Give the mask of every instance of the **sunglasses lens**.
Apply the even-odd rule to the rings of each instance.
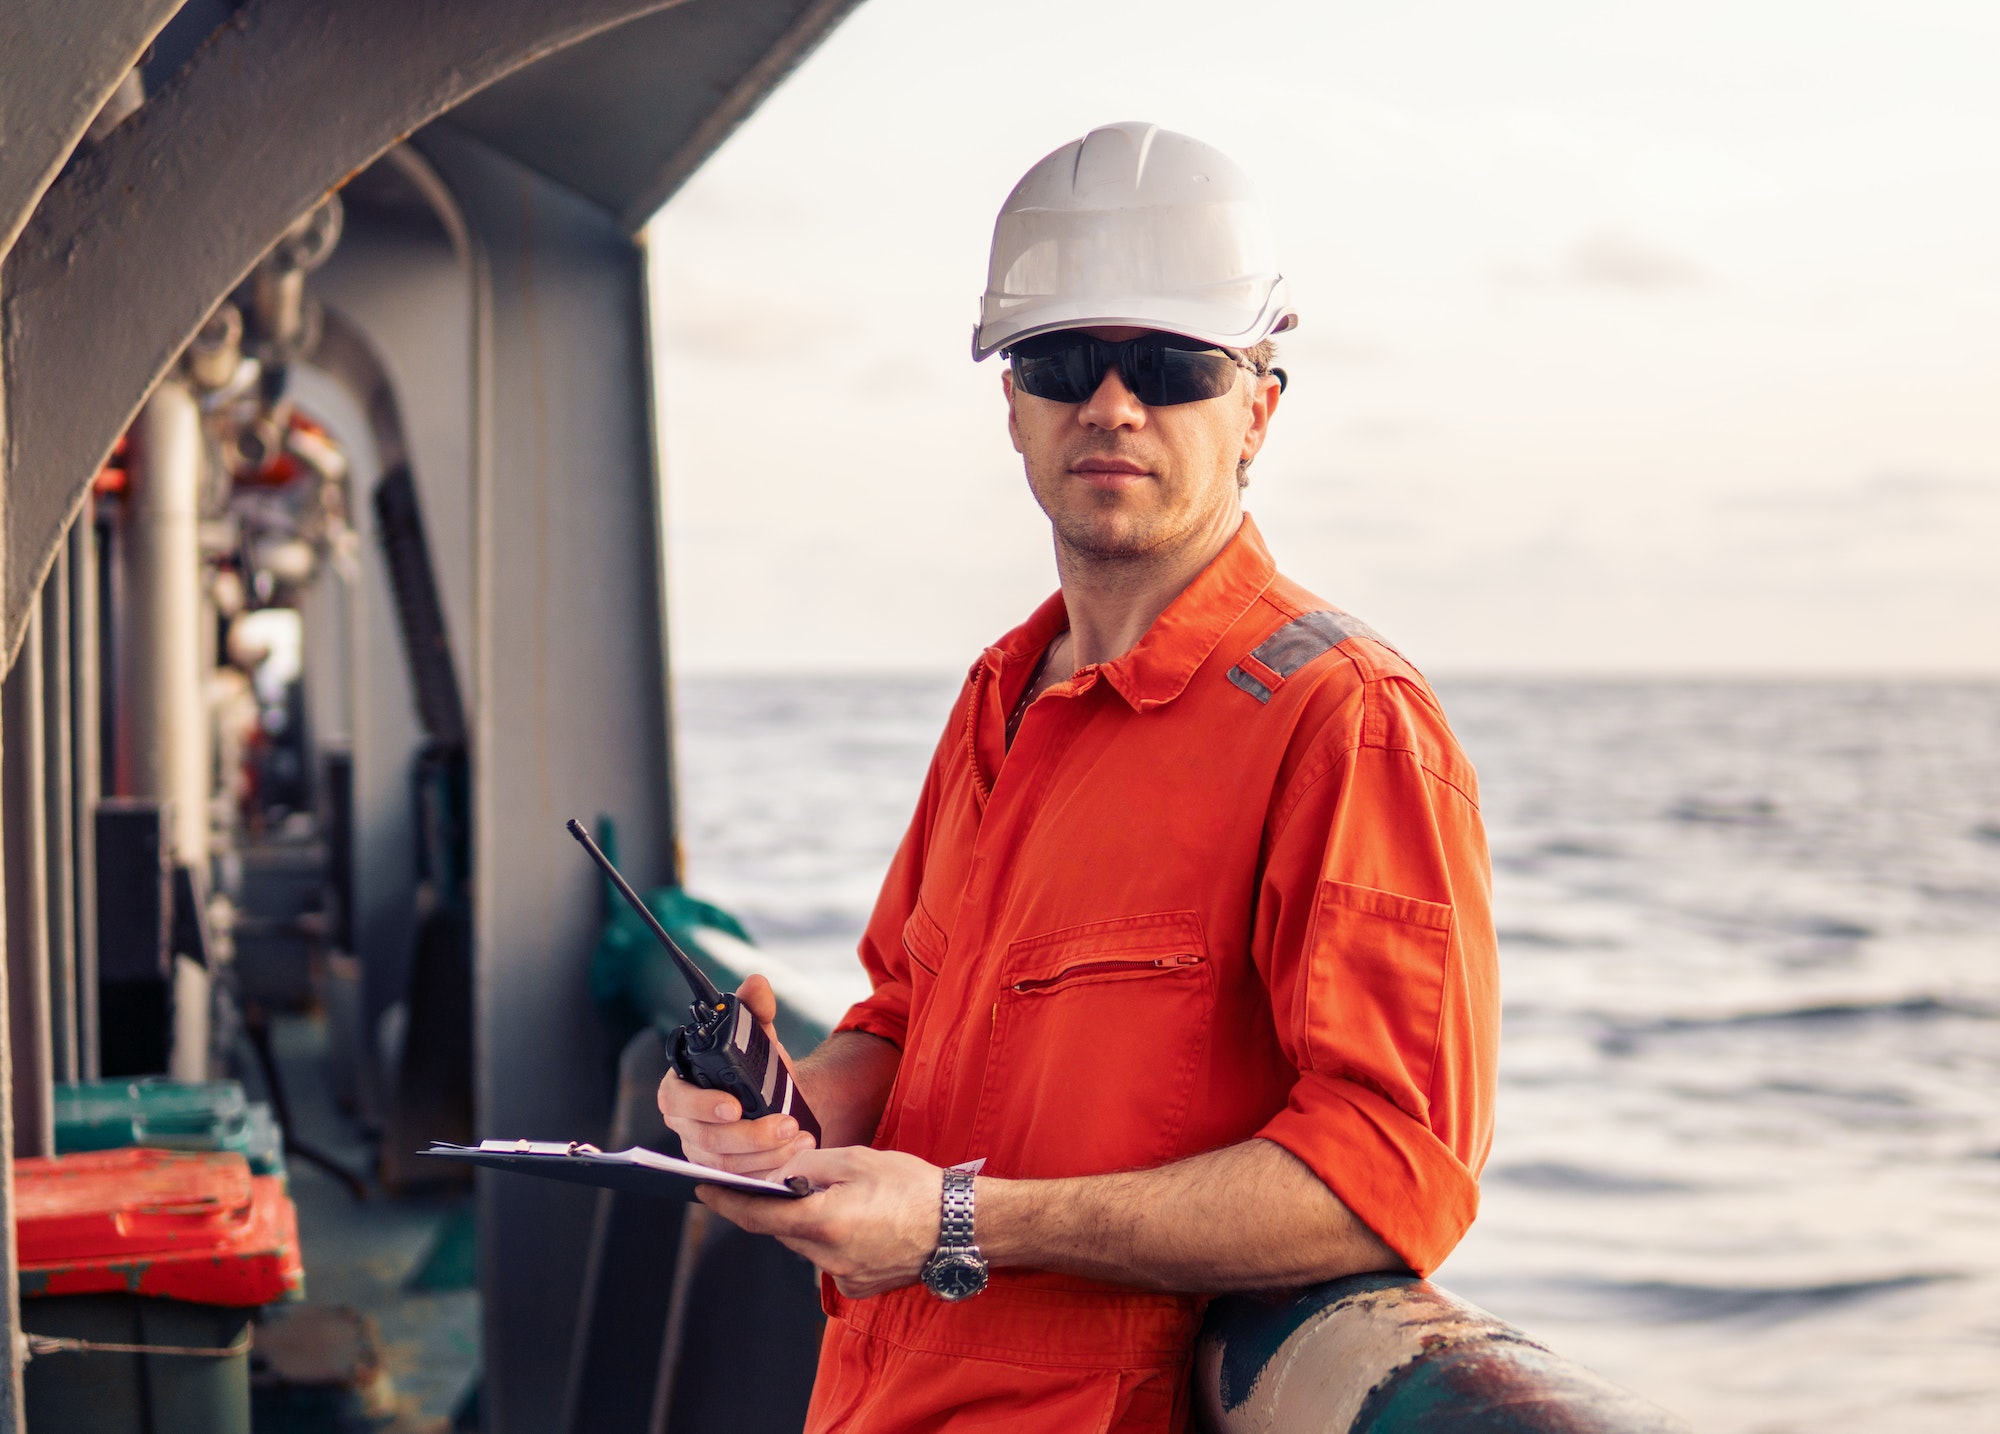
[[[1128,346],[1128,362],[1121,370],[1137,399],[1150,406],[1170,406],[1219,397],[1231,391],[1236,384],[1237,364],[1228,354],[1216,349],[1183,349],[1158,341],[1141,341]]]
[[[1109,344],[1101,344],[1086,334],[1055,333],[1017,343],[1010,357],[1014,363],[1014,381],[1032,395],[1061,404],[1079,404],[1096,392],[1106,369],[1117,358]]]
[[[1082,403],[1092,395],[1103,370],[1092,365],[1091,341],[1071,342],[1059,336],[1052,343],[1049,338],[1028,341],[1016,347],[1010,356],[1016,383],[1031,396],[1060,403]]]
[[[1016,383],[1029,395],[1051,401],[1074,404],[1088,401],[1114,364],[1134,397],[1147,406],[1171,406],[1218,397],[1234,389],[1238,364],[1230,355],[1216,348],[1174,346],[1174,340],[1156,336],[1115,343],[1071,332],[1057,332],[1021,342],[1009,352]]]

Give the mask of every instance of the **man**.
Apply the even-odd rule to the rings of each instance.
[[[788,1203],[706,1188],[703,1200],[747,1229],[772,1233],[819,1266],[829,1316],[809,1429],[1170,1430],[1188,1423],[1190,1357],[1205,1296],[1439,1263],[1471,1222],[1490,1131],[1498,1013],[1488,869],[1472,774],[1423,679],[1365,627],[1278,574],[1239,497],[1280,401],[1269,336],[1294,322],[1247,179],[1213,148],[1145,124],[1097,129],[1031,169],[1001,211],[974,357],[1004,350],[1008,430],[1053,531],[1061,591],[979,658],[965,683],[860,948],[875,990],[798,1069],[799,1087],[823,1123],[823,1150],[783,1115],[743,1122],[733,1099],[667,1079],[659,1104],[692,1158],[729,1170],[808,1176],[819,1193]],[[773,1015],[770,987],[753,976],[742,995],[762,1019]]]

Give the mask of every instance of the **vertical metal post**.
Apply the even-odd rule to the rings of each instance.
[[[15,1210],[9,981],[0,980],[0,1432],[16,1434],[24,1428],[23,1355],[18,1283]],[[7,443],[4,369],[0,369],[0,578],[4,578],[7,529],[4,487],[10,455]],[[8,834],[0,822],[0,949],[6,945],[5,877]],[[0,810],[12,803],[6,759],[10,736],[0,722]]]
[[[44,744],[44,851],[50,992],[51,1065],[55,1081],[74,1083],[79,1077],[73,843],[74,814],[71,685],[71,620],[69,550],[66,537],[42,589],[40,650]]]
[[[42,685],[40,601],[31,606],[25,639],[0,691],[0,728],[4,728],[4,750],[0,750],[0,766],[4,766],[4,845],[7,979],[10,995],[15,1155],[24,1157],[53,1155],[53,1099],[49,1036],[49,994]]]
[[[665,881],[676,886],[685,884],[685,852],[683,848],[677,757],[677,706],[670,647],[667,498],[659,396],[658,348],[654,330],[654,259],[644,233],[638,239],[641,341],[639,355],[643,376],[644,408],[649,459],[652,474],[650,515],[655,542],[654,582],[664,693],[664,765],[667,781],[663,805],[665,828],[662,836],[666,849]]]
[[[119,630],[118,765],[120,793],[172,804],[174,860],[194,874],[197,899],[207,890],[211,775],[202,621],[206,605],[201,579],[199,505],[205,455],[196,400],[187,385],[169,377],[148,398],[133,429],[133,468],[120,546],[124,573]],[[179,1080],[204,1080],[208,1074],[208,974],[202,966],[176,957],[173,975],[173,1035],[168,1072]]]
[[[175,815],[174,850],[177,862],[202,870],[207,856],[210,784],[201,624],[202,606],[198,522],[203,449],[196,401],[187,386],[169,378],[146,400],[134,429],[133,464],[121,555],[125,570],[122,594],[117,764],[120,794],[172,801]]]
[[[10,1011],[10,980],[0,980],[0,1431],[11,1434],[24,1428],[23,1366],[15,1211]],[[13,737],[0,723],[0,805],[13,797],[5,758]],[[6,832],[0,827],[0,888],[6,885]],[[6,938],[6,902],[0,898],[0,944]],[[0,537],[4,537],[4,518],[0,516]]]
[[[71,855],[78,1078],[87,1081],[100,1077],[95,838],[94,814],[102,792],[100,583],[94,498],[88,500],[69,533],[71,757]]]

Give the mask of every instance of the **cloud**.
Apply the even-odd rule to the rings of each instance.
[[[803,358],[851,335],[857,326],[853,313],[837,306],[776,294],[759,294],[743,288],[724,288],[700,282],[699,277],[670,273],[655,294],[656,333],[666,353],[750,363]]]
[[[1493,277],[1501,283],[1532,287],[1568,286],[1620,290],[1633,293],[1656,293],[1703,286],[1710,281],[1706,272],[1690,259],[1630,233],[1606,229],[1584,235],[1553,265],[1510,262],[1494,266]]]
[[[1341,369],[1369,369],[1381,367],[1394,359],[1394,349],[1379,336],[1322,325],[1307,324],[1277,337],[1281,364],[1297,367],[1318,366]]]
[[[1975,508],[2000,496],[2000,482],[1913,470],[1884,470],[1838,486],[1785,490],[1763,490],[1720,495],[1716,503],[1720,509],[1790,520],[1816,518],[1867,523],[1898,519],[1958,520],[1968,508]]]
[[[1571,249],[1564,268],[1565,277],[1579,284],[1648,291],[1697,286],[1707,281],[1703,271],[1689,260],[1632,235],[1608,230],[1585,236]]]
[[[1358,414],[1343,425],[1344,431],[1358,442],[1379,444],[1396,443],[1433,436],[1441,431],[1442,425],[1433,419],[1396,414],[1371,412]]]

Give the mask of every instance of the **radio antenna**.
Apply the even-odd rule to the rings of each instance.
[[[723,994],[679,945],[597,845],[584,827],[572,817],[566,824],[568,830],[613,884],[626,901],[648,926],[673,959],[694,993],[698,1004],[714,1010],[720,1010],[725,1002]]]

